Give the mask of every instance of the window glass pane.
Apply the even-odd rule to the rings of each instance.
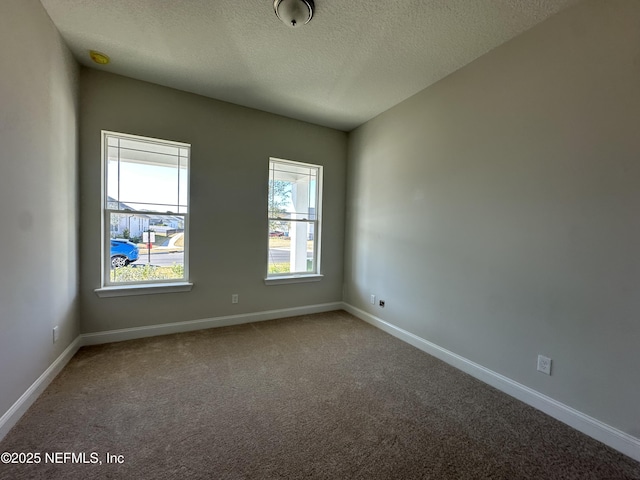
[[[188,180],[189,182],[188,173],[188,159],[184,158],[180,158],[179,183],[178,187],[179,191],[179,204],[181,207],[185,207],[184,211],[186,211],[186,207],[188,204]]]
[[[314,256],[314,246],[315,224],[311,222],[274,221],[269,223],[272,228],[269,233],[268,274],[307,273],[315,273]]]
[[[139,212],[133,212],[129,214],[109,213],[110,239],[110,269],[109,276],[111,281],[121,283],[173,279],[177,280],[184,279],[184,218],[170,215],[146,215]]]
[[[119,191],[121,202],[151,203],[173,205],[178,205],[178,178],[177,157],[168,157],[146,153],[147,162],[132,161],[127,158],[121,157],[120,162]],[[158,157],[165,162],[153,162],[153,157]],[[166,160],[172,158],[176,162],[173,166]]]
[[[167,144],[156,143],[139,139],[120,138],[120,147],[124,149],[135,150],[140,150],[146,152],[152,152],[162,154],[169,156],[177,156],[179,153],[180,147]]]
[[[122,161],[126,161],[130,163],[138,163],[159,166],[177,167],[179,157],[176,155],[171,155],[143,150],[144,144],[141,144],[138,149],[132,149],[120,147],[119,152],[121,162]]]
[[[269,217],[280,218],[288,218],[288,212],[290,212],[292,208],[291,197],[291,183],[271,178],[269,182]]]
[[[300,213],[294,212],[286,212],[278,216],[277,218],[281,218],[295,220],[315,220],[315,208],[311,207],[305,212]]]
[[[109,146],[107,150],[108,159],[107,166],[107,176],[106,180],[107,184],[107,195],[111,198],[107,201],[117,201],[119,195],[118,194],[118,148]],[[108,207],[111,208],[118,208],[117,207]]]
[[[119,209],[124,210],[132,210],[141,211],[142,213],[151,212],[156,212],[164,214],[170,214],[179,213],[179,207],[175,205],[171,205],[150,203],[136,203],[132,202],[126,203],[121,202]]]
[[[272,167],[274,171],[276,176],[282,179],[291,181],[303,176],[309,176],[313,170],[317,168],[299,164],[298,165],[286,162],[272,161]]]
[[[318,167],[299,166],[281,163],[276,161],[271,161],[270,166],[271,167],[269,185],[269,217],[304,219],[314,219],[317,199],[317,179]]]

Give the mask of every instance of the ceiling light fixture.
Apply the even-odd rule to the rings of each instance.
[[[274,0],[274,10],[279,19],[289,26],[292,27],[297,27],[308,23],[311,19],[313,15],[314,4],[313,0]]]
[[[91,59],[96,63],[101,65],[105,65],[109,63],[110,61],[109,57],[107,55],[94,50],[90,50],[89,53]]]

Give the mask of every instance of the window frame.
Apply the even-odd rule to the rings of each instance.
[[[106,130],[101,130],[101,251],[101,287],[95,290],[99,297],[105,297],[190,291],[193,284],[189,282],[189,250],[190,210],[191,145],[187,143],[144,136]],[[107,185],[108,175],[108,137],[112,137],[180,148],[188,150],[186,174],[186,184],[187,188],[186,197],[186,212],[172,213],[172,216],[183,218],[184,228],[183,250],[184,273],[183,277],[178,279],[164,279],[124,282],[115,282],[110,279],[111,265],[110,253],[111,231],[111,214],[130,214],[131,210],[125,210],[109,208]],[[151,211],[153,215],[169,215],[165,212]],[[180,202],[179,194],[177,201]]]
[[[274,285],[292,283],[312,282],[321,280],[324,276],[321,272],[321,249],[322,227],[322,205],[324,174],[324,169],[323,165],[309,163],[284,159],[275,157],[269,157],[268,170],[269,176],[267,184],[267,255],[266,276],[264,280],[267,285]],[[271,188],[270,183],[273,163],[288,165],[299,167],[314,169],[316,170],[315,206],[315,219],[284,219],[270,216],[271,212],[270,205]],[[284,221],[293,223],[297,222],[312,223],[314,227],[313,230],[313,262],[314,269],[310,272],[297,272],[269,273],[269,247],[270,233],[269,225],[271,221]]]

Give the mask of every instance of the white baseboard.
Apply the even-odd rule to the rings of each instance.
[[[636,460],[640,462],[640,439],[634,437],[517,382],[484,367],[372,315],[345,302],[342,307],[348,312],[374,326],[396,337],[478,379],[537,409]]]
[[[343,302],[330,303],[266,311],[234,315],[209,318],[196,320],[114,330],[94,333],[82,334],[82,345],[87,346],[155,336],[199,330],[211,328],[236,325],[310,314],[343,309]]]
[[[2,440],[11,429],[45,389],[71,359],[82,345],[82,340],[79,335],[56,359],[7,411],[0,418],[0,440]]]

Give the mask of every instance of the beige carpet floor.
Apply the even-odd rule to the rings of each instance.
[[[1,479],[184,479],[268,479],[273,478],[354,479],[640,479],[640,464],[551,418],[341,311],[82,348],[0,444],[0,451],[41,453],[41,463],[28,465],[0,464]],[[106,463],[106,454],[116,455],[122,463]]]

